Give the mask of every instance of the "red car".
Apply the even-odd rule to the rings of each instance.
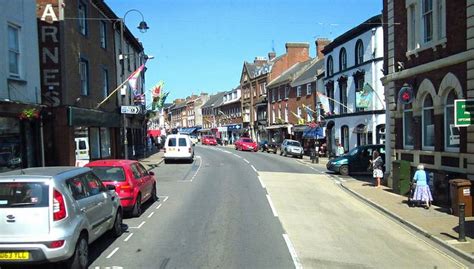
[[[254,152],[258,151],[258,144],[250,138],[244,137],[239,139],[234,143],[235,145],[235,149],[237,150],[239,150],[256,151]]]
[[[206,135],[202,137],[202,145],[217,145],[217,141],[215,137],[210,135]]]
[[[130,160],[98,160],[88,163],[86,166],[92,169],[93,171],[105,185],[114,185],[117,193],[120,198],[121,204],[124,210],[131,212],[133,217],[137,217],[141,215],[142,211],[142,204],[150,199],[154,201],[158,200],[156,192],[156,181],[153,172],[146,170],[138,161]]]

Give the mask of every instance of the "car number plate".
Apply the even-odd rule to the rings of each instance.
[[[28,251],[22,251],[20,252],[0,252],[0,260],[27,260],[31,257],[30,256]]]
[[[169,151],[175,151],[175,149],[173,148],[169,148]]]

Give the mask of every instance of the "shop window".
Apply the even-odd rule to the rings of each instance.
[[[411,106],[412,105],[405,105],[403,112],[403,140],[404,148],[407,149],[412,149],[414,145],[413,128],[413,110]]]
[[[457,98],[454,90],[451,90],[446,98],[444,109],[445,109],[444,117],[445,127],[444,125],[445,133],[445,149],[452,151],[459,151],[460,135],[459,128],[454,125],[454,100]]]
[[[20,132],[20,121],[15,118],[0,117],[0,172],[5,172],[11,170],[20,168],[22,164]]]
[[[101,150],[101,158],[106,158],[111,156],[111,149],[110,132],[108,128],[102,128],[104,127],[100,128],[100,132]]]
[[[422,141],[423,149],[429,150],[433,150],[434,148],[435,137],[434,133],[435,129],[434,120],[434,111],[433,102],[432,98],[430,94],[427,94],[424,99],[423,103],[422,124]]]
[[[90,145],[91,159],[100,159],[100,135],[99,128],[90,128]]]

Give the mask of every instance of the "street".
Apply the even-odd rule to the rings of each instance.
[[[157,174],[159,202],[145,205],[145,210],[140,218],[128,218],[124,220],[124,234],[115,241],[100,240],[91,246],[91,268],[303,268],[466,268],[461,263],[438,250],[406,229],[355,198],[339,187],[338,180],[354,180],[348,177],[334,180],[325,173],[324,168],[318,169],[306,166],[299,160],[266,153],[240,152],[231,148],[195,146],[196,157],[193,164],[181,163],[163,164],[153,170]]]

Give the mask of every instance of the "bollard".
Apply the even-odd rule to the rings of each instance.
[[[466,242],[465,235],[465,204],[463,203],[459,203],[459,236],[458,241],[461,242]]]

